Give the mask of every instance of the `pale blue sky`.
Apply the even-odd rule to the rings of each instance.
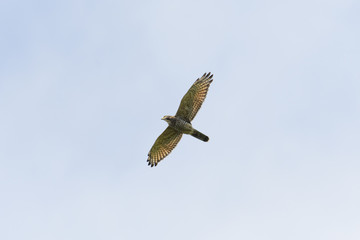
[[[86,239],[246,239],[251,240],[360,239],[360,13],[360,2],[348,0],[258,1],[5,1],[0,6],[0,239],[73,240]],[[175,113],[182,97],[196,79],[208,70],[214,73],[214,79],[203,107],[193,122],[194,127],[211,137],[207,144],[185,135],[176,149],[155,168],[147,167],[147,154],[154,141],[167,125],[160,117]]]

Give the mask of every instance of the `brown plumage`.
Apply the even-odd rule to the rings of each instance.
[[[165,116],[161,119],[166,121],[169,125],[162,134],[158,137],[148,154],[148,163],[151,167],[155,166],[172,151],[180,140],[183,134],[188,134],[193,136],[203,141],[207,142],[209,139],[206,135],[200,132],[192,127],[191,122],[196,115],[205,99],[210,85],[213,80],[210,71],[207,75],[206,72],[202,77],[197,79],[182,99],[179,107],[177,112],[175,116]]]

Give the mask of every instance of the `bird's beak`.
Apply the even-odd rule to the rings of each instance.
[[[165,120],[165,117],[162,117],[161,120]]]

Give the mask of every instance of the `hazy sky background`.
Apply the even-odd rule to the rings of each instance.
[[[249,240],[360,239],[360,2],[355,0],[249,1],[5,1],[0,4],[0,239],[70,240],[89,239],[245,239]],[[155,168],[148,167],[146,161],[148,152],[157,137],[168,125],[160,118],[175,113],[182,97],[196,79],[209,70],[215,75],[204,105],[192,125],[210,137],[210,141],[206,143],[185,135],[176,149]]]

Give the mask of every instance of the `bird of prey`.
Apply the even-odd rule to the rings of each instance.
[[[165,130],[156,140],[149,152],[147,162],[151,167],[155,166],[171,152],[176,146],[180,140],[183,134],[188,134],[205,142],[209,141],[209,137],[200,132],[192,127],[191,121],[192,121],[199,110],[206,97],[210,85],[213,80],[210,72],[204,75],[200,78],[198,78],[183,97],[175,116],[171,116],[165,115],[162,119],[168,123],[168,126]]]

